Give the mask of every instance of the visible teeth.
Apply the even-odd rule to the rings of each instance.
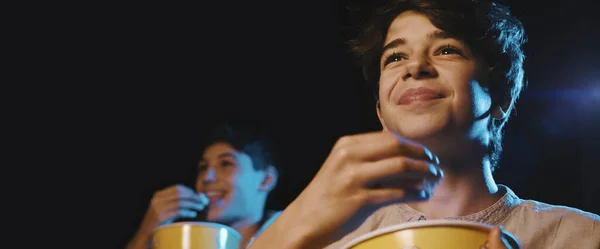
[[[223,192],[219,191],[209,191],[205,193],[207,197],[218,197],[223,196]]]

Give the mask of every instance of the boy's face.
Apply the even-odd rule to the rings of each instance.
[[[224,223],[242,219],[253,216],[257,213],[262,213],[262,206],[261,201],[266,193],[263,189],[262,191],[266,172],[262,170],[258,170],[254,169],[253,162],[249,155],[235,149],[228,143],[215,143],[204,150],[203,156],[198,165],[199,171],[198,177],[196,183],[196,191],[205,193],[210,200],[210,205],[208,211],[208,220]]]
[[[487,90],[489,68],[480,57],[476,56],[464,42],[453,38],[433,25],[426,16],[408,10],[399,15],[391,24],[383,44],[384,48],[380,63],[379,102],[378,115],[384,128],[395,132],[402,136],[416,141],[425,140],[443,144],[434,146],[446,147],[457,139],[478,140],[485,144],[489,143],[487,127],[492,100]]]

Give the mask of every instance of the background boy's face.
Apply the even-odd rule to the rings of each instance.
[[[198,178],[196,182],[196,191],[205,193],[210,200],[209,208],[207,218],[210,221],[214,221],[226,224],[238,220],[253,216],[257,213],[262,213],[262,207],[261,202],[265,193],[261,189],[265,175],[265,171],[254,169],[253,163],[251,157],[247,154],[237,150],[227,143],[215,143],[205,149],[202,160],[198,163],[199,171]]]

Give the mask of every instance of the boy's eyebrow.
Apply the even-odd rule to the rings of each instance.
[[[436,30],[427,34],[427,39],[432,40],[443,39],[456,38],[456,37],[449,33],[445,31],[440,30]],[[387,44],[383,47],[382,54],[386,52],[386,51],[397,47],[401,45],[403,45],[407,43],[405,39],[403,38],[398,38],[393,40]]]

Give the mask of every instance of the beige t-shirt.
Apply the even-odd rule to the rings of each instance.
[[[494,204],[486,209],[470,215],[458,217],[447,217],[448,220],[465,220],[486,223],[492,225],[502,224],[506,230],[514,235],[519,241],[523,249],[600,249],[600,215],[594,214],[569,207],[552,205],[532,200],[524,200],[517,197],[512,190],[503,185],[497,185],[507,193]],[[326,247],[326,249],[339,249],[356,237],[381,228],[408,222],[416,222],[427,219],[424,215],[405,204],[394,204],[379,209],[366,219],[364,223],[355,230],[338,241]]]

